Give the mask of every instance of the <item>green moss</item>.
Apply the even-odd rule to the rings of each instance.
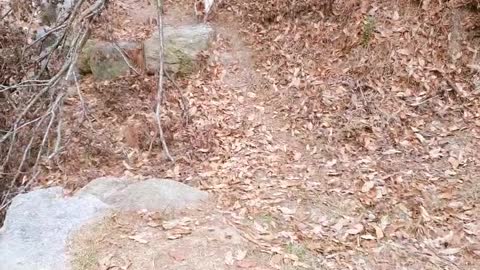
[[[192,58],[187,54],[181,50],[174,44],[170,43],[165,46],[165,62],[169,68],[171,72],[176,73],[181,75],[186,74],[192,73],[194,70],[194,64]]]
[[[258,217],[258,220],[263,223],[270,224],[275,220],[273,216],[268,214],[264,214],[266,215],[262,215]]]
[[[300,260],[304,260],[307,254],[307,252],[306,248],[302,245],[295,243],[288,243],[286,247],[286,251],[291,254],[296,255]]]
[[[88,40],[83,47],[77,61],[77,65],[79,70],[82,74],[87,74],[92,72],[91,70],[90,61],[90,57],[97,41],[93,40]]]
[[[362,40],[362,45],[366,48],[369,44],[373,36],[374,30],[375,32],[375,21],[374,17],[370,16],[366,17],[363,23]]]
[[[103,46],[97,46],[91,51],[91,55],[89,59],[89,63],[90,67],[95,79],[100,80],[108,80],[124,75],[129,72],[129,67],[123,58],[121,54],[112,47],[107,45]]]

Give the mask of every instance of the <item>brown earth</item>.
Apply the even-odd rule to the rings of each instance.
[[[173,178],[208,191],[215,197],[215,209],[196,215],[187,225],[189,233],[179,239],[167,240],[167,232],[148,225],[154,212],[113,217],[84,241],[97,245],[92,239],[113,239],[95,246],[94,270],[104,261],[123,259],[135,269],[164,269],[216,269],[235,269],[243,260],[250,269],[476,269],[480,253],[479,193],[479,123],[477,52],[478,44],[466,22],[456,26],[451,22],[448,7],[435,6],[428,10],[408,1],[364,1],[362,5],[334,7],[334,18],[306,10],[304,16],[271,18],[270,9],[261,9],[250,1],[233,1],[219,7],[211,23],[218,31],[217,41],[205,55],[205,68],[187,78],[176,78],[179,88],[168,82],[164,120],[167,138],[176,162],[167,162],[157,141],[149,152],[150,139],[154,133],[152,95],[156,89],[154,77],[134,76],[100,84],[86,77],[82,82],[88,129],[70,135],[74,146],[67,149],[61,170],[52,169],[44,180],[52,185],[57,180],[74,189],[98,176],[127,174]],[[113,2],[107,13],[113,29],[97,29],[95,35],[126,39],[141,39],[156,29],[153,23],[141,14],[155,14],[147,3],[124,0]],[[193,9],[189,3],[167,2],[166,13],[171,24],[193,23]],[[235,230],[243,239],[240,246],[213,233],[214,244],[204,239],[209,237],[205,229],[225,227]],[[72,97],[69,104],[70,125],[83,113],[78,97]],[[188,101],[189,120],[186,124],[179,104],[180,92]],[[231,258],[246,251],[248,255],[230,265]],[[140,233],[150,245],[128,237]],[[205,243],[205,250],[187,251]],[[466,20],[473,11],[461,9]]]

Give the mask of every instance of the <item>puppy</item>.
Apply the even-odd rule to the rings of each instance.
[[[201,21],[206,22],[213,6],[214,2],[214,0],[195,0],[194,3],[194,10],[196,17],[199,22]]]

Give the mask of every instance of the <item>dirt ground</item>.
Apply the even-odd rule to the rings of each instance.
[[[467,72],[465,61],[471,63],[477,59],[468,53],[467,37],[460,43],[464,54],[456,58],[456,66],[447,59],[450,35],[443,31],[444,25],[432,23],[439,12],[418,23],[418,6],[396,5],[384,1],[364,7],[365,11],[350,14],[350,21],[319,18],[306,24],[299,17],[284,20],[267,29],[268,10],[261,16],[234,0],[220,7],[210,22],[217,32],[217,39],[205,56],[204,69],[186,78],[176,78],[179,87],[167,84],[167,112],[164,116],[168,142],[177,162],[168,163],[157,141],[149,152],[148,143],[153,133],[152,94],[155,90],[155,77],[134,76],[111,82],[97,83],[87,77],[82,80],[83,94],[91,120],[86,133],[81,131],[73,142],[76,146],[67,151],[62,170],[51,170],[44,182],[54,184],[53,178],[74,190],[95,177],[106,175],[139,175],[172,178],[210,192],[215,199],[215,209],[200,214],[169,217],[180,222],[185,233],[177,239],[168,240],[168,230],[157,228],[166,218],[154,219],[155,212],[112,217],[94,235],[80,241],[92,243],[94,252],[78,256],[77,264],[91,266],[77,269],[108,269],[108,263],[122,269],[477,269],[480,254],[479,193],[479,107],[477,95],[468,79],[476,77],[475,72]],[[105,17],[112,29],[96,29],[96,36],[140,41],[156,29],[151,5],[143,1],[120,0],[112,3]],[[192,3],[167,1],[166,10],[167,22],[174,25],[194,22]],[[188,101],[189,122],[185,123],[179,104],[180,92]],[[71,124],[80,112],[78,97],[70,99]],[[218,228],[228,228],[239,242],[217,235]],[[244,10],[263,20],[249,19]]]

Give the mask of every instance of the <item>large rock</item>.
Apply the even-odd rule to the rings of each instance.
[[[88,40],[84,45],[77,61],[77,67],[82,74],[92,73],[95,79],[100,80],[109,80],[128,74],[131,68],[135,68],[143,63],[143,53],[142,44],[133,42],[123,41],[117,43],[118,47],[113,43],[96,40]],[[128,64],[126,60],[130,61]]]
[[[67,265],[66,247],[68,239],[72,232],[78,229],[87,222],[99,217],[107,212],[108,206],[92,195],[80,198],[76,197],[64,198],[62,188],[54,187],[16,196],[8,210],[4,225],[0,232],[0,270],[66,269]]]
[[[118,47],[113,43],[101,41],[92,41],[96,43],[89,49],[88,63],[91,71],[95,79],[100,80],[109,80],[128,74],[131,68],[127,62],[128,60],[133,67],[132,61],[127,57],[136,51],[141,51],[141,44],[133,42],[118,42]]]
[[[71,197],[65,197],[62,188],[56,187],[34,191],[29,193],[16,196],[8,210],[4,226],[0,231],[0,270],[59,270],[70,269],[67,247],[70,238],[81,226],[98,220],[107,215],[110,211],[139,210],[162,211],[168,209],[179,209],[198,205],[209,196],[206,193],[172,180],[152,179],[141,181],[125,178],[106,177],[95,180]]]
[[[205,24],[199,24],[197,25],[190,25],[178,27],[172,27],[168,26],[164,28],[164,48],[165,60],[164,62],[166,70],[173,73],[185,74],[192,73],[195,69],[198,55],[203,51],[207,49],[214,36],[214,29]],[[155,32],[153,36],[148,39],[144,42],[145,65],[148,73],[154,73],[158,71],[159,67],[159,61],[160,43],[158,32]]]
[[[134,182],[127,178],[120,179],[107,177],[98,179],[93,181],[89,184],[79,191],[79,195],[87,194],[95,196],[104,202],[120,210],[140,210],[145,209],[149,211],[162,211],[170,209],[177,209],[194,206],[200,202],[206,200],[209,195],[205,192],[201,191],[173,180],[157,179],[151,179],[139,182]]]

